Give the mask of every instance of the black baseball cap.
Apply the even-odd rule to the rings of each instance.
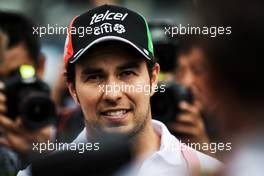
[[[103,5],[90,10],[83,14],[75,17],[72,21],[68,29],[68,32],[65,44],[64,59],[65,65],[76,62],[77,60],[93,46],[96,44],[107,41],[118,41],[123,42],[133,47],[139,52],[147,59],[151,61],[154,61],[153,45],[148,25],[145,18],[141,15],[133,11],[126,8],[110,5]]]

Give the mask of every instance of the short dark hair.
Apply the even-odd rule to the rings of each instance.
[[[68,83],[75,83],[75,67],[76,63],[70,64],[72,63],[68,63],[66,66],[66,72],[64,74],[65,78]],[[154,66],[156,62],[156,58],[153,58],[155,59],[151,61],[147,59],[146,60],[147,68],[150,78],[152,77],[152,73]],[[130,46],[128,45],[124,45],[130,52],[135,54],[136,57],[142,54],[140,54],[140,53]],[[108,41],[110,42],[105,42],[101,44],[97,44],[94,48],[99,46],[100,45],[105,45],[109,44],[110,45],[114,45],[116,43],[121,44],[118,42]],[[87,54],[91,53],[90,52],[85,54],[81,57],[87,57]],[[79,58],[80,61],[83,58]],[[92,49],[93,48],[89,49],[92,50]]]
[[[33,35],[33,27],[35,26],[31,20],[21,14],[10,12],[6,12],[0,11],[0,27],[7,35],[9,40],[8,44],[8,48],[12,48],[18,44],[23,43],[25,46],[28,52],[30,57],[35,64],[37,66],[38,66],[40,51],[40,44],[37,35]]]

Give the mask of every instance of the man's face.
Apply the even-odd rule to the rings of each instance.
[[[177,58],[177,67],[175,71],[175,73],[176,81],[181,84],[185,86],[186,87],[191,87],[193,83],[193,76],[191,70],[191,68],[189,63],[190,58],[189,60],[190,55],[188,54],[182,54],[178,57]]]
[[[147,93],[143,90],[137,89],[135,88],[142,88],[145,86],[155,86],[157,83],[157,77],[159,69],[158,65],[155,66],[153,73],[152,79],[150,79],[147,69],[146,60],[144,57],[129,50],[121,45],[116,46],[110,45],[102,46],[88,56],[84,56],[81,60],[76,63],[75,70],[75,86],[72,84],[69,85],[69,89],[76,102],[80,104],[85,117],[86,127],[92,132],[97,131],[101,131],[109,133],[118,133],[132,135],[136,134],[143,129],[147,122],[151,120],[150,107],[150,98],[152,94],[149,90]],[[126,86],[134,86],[134,90],[123,88]]]
[[[177,67],[175,70],[175,74],[176,82],[190,89],[194,95],[195,99],[195,104],[201,108],[202,108],[203,104],[204,104],[201,96],[203,92],[202,91],[206,92],[204,84],[203,84],[205,79],[204,74],[205,70],[201,68],[204,65],[201,65],[200,61],[202,56],[198,49],[194,48],[189,51],[184,53],[182,53],[176,58],[177,62]]]
[[[206,62],[205,57],[201,49],[194,47],[187,54],[180,58],[179,63],[180,66],[184,75],[182,77],[182,82],[191,88],[196,98],[203,106],[206,110],[210,111],[214,108],[214,104],[215,100],[213,100],[210,89],[211,84],[210,86],[211,80],[210,82],[209,68],[207,63]]]
[[[21,43],[11,48],[6,50],[5,54],[5,58],[4,56],[3,59],[0,63],[0,76],[5,76],[18,67],[23,64],[34,65],[34,63],[30,57],[28,52],[24,45]]]

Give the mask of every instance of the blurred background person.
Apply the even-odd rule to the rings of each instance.
[[[60,71],[59,75],[52,88],[51,96],[56,105],[58,113],[58,126],[57,130],[56,139],[60,142],[71,142],[74,140],[84,127],[83,115],[80,109],[80,107],[75,104],[67,89],[65,80],[64,75],[64,68],[62,63],[59,73]]]
[[[206,71],[202,68],[201,68],[199,64],[194,64],[196,60],[203,56],[197,47],[190,41],[192,41],[191,37],[183,37],[181,44],[179,53],[176,57],[176,62],[174,70],[174,73],[176,81],[185,86],[189,88],[192,92],[195,98],[193,102],[194,112],[198,112],[196,114],[196,118],[187,118],[191,124],[194,124],[194,126],[198,126],[198,130],[196,134],[200,134],[198,139],[200,139],[201,143],[222,142],[219,136],[220,131],[218,126],[215,122],[213,116],[214,114],[207,110],[210,109],[208,106],[212,106],[212,104],[203,104],[203,97],[206,92],[202,93],[200,87],[196,85],[194,80],[195,74],[200,75],[206,74]],[[212,154],[221,155],[221,151],[214,151],[209,149],[204,151]],[[197,119],[201,119],[198,122]],[[190,137],[192,140],[192,134]]]
[[[232,153],[226,152],[225,158],[228,162],[228,168],[224,175],[263,175],[263,162],[264,154],[263,150],[264,146],[263,134],[264,126],[264,113],[263,108],[264,102],[263,65],[261,60],[263,57],[264,24],[260,22],[264,21],[263,8],[263,3],[259,1],[205,1],[199,5],[199,13],[202,20],[202,25],[209,26],[231,26],[232,33],[229,35],[220,35],[215,38],[207,36],[194,36],[192,42],[195,46],[197,51],[201,57],[197,57],[191,61],[191,65],[196,65],[199,69],[192,69],[194,84],[199,88],[203,102],[206,106],[214,115],[214,120],[221,131],[220,136],[223,140],[232,142]]]
[[[9,175],[14,175],[19,167],[17,164],[17,156],[7,148],[0,148],[0,175],[2,176]],[[7,37],[5,33],[4,34],[0,28],[0,62],[4,61],[3,60],[7,44]],[[3,131],[3,130],[0,125],[0,137]],[[5,98],[1,96],[0,98],[2,102],[2,98]],[[5,167],[8,165],[10,167]],[[0,146],[0,147],[4,147],[2,146]],[[2,106],[1,107],[2,109]]]
[[[43,110],[47,111],[49,114],[49,108],[45,109],[42,104],[38,104],[37,101],[48,102],[48,107],[54,108],[52,103],[48,96],[48,86],[40,80],[43,74],[45,61],[44,57],[40,52],[40,45],[37,37],[32,35],[32,22],[20,14],[5,12],[0,12],[0,27],[5,33],[8,40],[6,49],[0,64],[0,95],[1,99],[0,104],[0,145],[18,153],[19,158],[23,160],[20,167],[24,167],[30,157],[28,154],[32,152],[32,142],[45,142],[54,138],[55,129],[54,125],[55,121],[55,108],[51,115],[43,118],[41,117],[47,115]],[[26,78],[28,71],[32,73],[31,80]],[[22,82],[27,80],[30,82]],[[27,110],[31,110],[30,114]],[[36,96],[38,99],[36,102]]]
[[[190,52],[186,46],[182,46],[183,44],[184,37],[177,37],[173,39],[164,34],[164,27],[176,26],[171,21],[161,20],[157,20],[150,23],[150,31],[151,29],[154,45],[154,50],[159,63],[161,65],[160,84],[166,84],[165,92],[159,92],[152,97],[152,110],[154,114],[153,117],[164,122],[175,136],[185,143],[196,143],[201,145],[206,142],[209,146],[210,141],[207,130],[211,126],[211,122],[205,124],[203,111],[200,99],[197,90],[194,90],[193,79],[190,72],[189,57],[196,57],[196,53]],[[207,148],[203,151],[202,147],[197,147],[200,151],[214,156],[214,152]]]

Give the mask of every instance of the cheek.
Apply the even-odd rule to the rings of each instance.
[[[127,97],[133,102],[134,102],[138,111],[142,111],[142,109],[146,109],[146,108],[149,104],[150,101],[151,91],[150,92],[151,87],[150,83],[143,80],[139,80],[132,85],[136,87],[135,88],[134,91],[126,92]]]
[[[150,95],[147,95],[143,92],[135,92],[131,93],[125,95],[134,106],[134,120],[137,119],[141,119],[146,116],[147,111],[150,103]]]
[[[76,88],[76,92],[79,103],[81,107],[82,108],[85,115],[85,117],[95,116],[96,110],[97,101],[98,101],[100,94],[98,90],[94,88],[88,87],[84,85],[80,85],[80,86]]]
[[[208,111],[209,111],[213,112],[218,111],[219,107],[220,100],[222,97],[223,96],[221,92],[222,91],[220,87],[218,82],[216,82],[217,79],[210,77],[204,80],[204,82],[203,95],[205,100],[205,104],[207,107]]]
[[[211,92],[210,82],[209,79],[203,76],[196,75],[196,76],[192,77],[194,78],[193,85],[194,94],[200,99],[203,105],[206,106],[210,104],[212,98],[211,94],[212,90]]]
[[[193,82],[195,87],[198,89],[199,93],[203,95],[204,96],[203,94],[205,93],[207,88],[206,85],[208,84],[206,80],[200,76],[194,76]]]

